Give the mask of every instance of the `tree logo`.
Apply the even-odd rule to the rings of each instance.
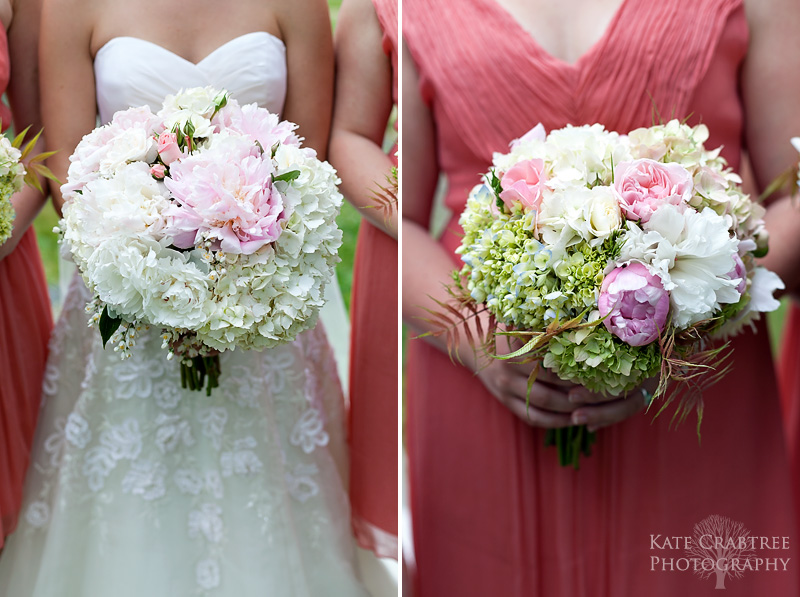
[[[756,559],[750,531],[742,524],[724,516],[711,515],[693,526],[693,539],[685,550],[688,557],[695,560],[694,573],[705,579],[715,576],[715,589],[725,589],[725,578],[741,578],[745,571],[752,570]]]

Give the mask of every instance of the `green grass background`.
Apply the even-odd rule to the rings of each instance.
[[[356,209],[345,201],[337,221],[342,229],[344,236],[343,244],[339,253],[342,261],[337,268],[337,276],[346,304],[349,310],[353,264],[357,234],[361,218]],[[58,219],[52,204],[48,203],[35,221],[34,225],[41,252],[48,284],[51,289],[51,295],[57,300],[58,276],[58,247],[56,237],[52,230],[57,223]],[[329,0],[332,24],[334,23],[342,0]]]

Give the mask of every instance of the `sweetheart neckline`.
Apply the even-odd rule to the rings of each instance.
[[[134,36],[119,36],[113,37],[103,44],[95,53],[94,60],[107,48],[115,42],[123,40],[132,40],[152,46],[176,57],[186,63],[198,67],[228,46],[249,37],[259,35],[265,35],[267,38],[277,42],[285,49],[286,47],[282,39],[269,32],[263,31],[254,31],[243,34],[231,39],[214,49],[196,63],[175,52],[155,42]]]

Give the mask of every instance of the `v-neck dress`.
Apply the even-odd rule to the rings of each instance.
[[[593,455],[583,461],[579,471],[559,467],[554,449],[543,447],[544,430],[527,427],[499,403],[472,373],[423,341],[410,341],[407,374],[407,441],[416,568],[416,597],[531,596],[649,597],[705,594],[715,588],[719,574],[694,572],[685,544],[665,537],[693,537],[699,524],[739,523],[755,537],[789,537],[779,550],[756,547],[754,557],[790,559],[786,568],[719,572],[730,595],[797,595],[797,571],[795,522],[777,390],[766,327],[735,339],[732,371],[706,394],[701,444],[692,421],[671,430],[668,415],[653,422],[653,415],[641,414],[599,432]],[[445,202],[454,214],[440,242],[458,267],[459,217],[468,193],[491,164],[491,156],[540,121],[548,131],[569,124],[602,123],[608,129],[626,132],[672,116],[709,126],[711,147],[724,145],[723,154],[733,168],[739,168],[745,113],[739,86],[740,69],[748,49],[748,28],[742,0],[625,0],[601,38],[572,66],[549,55],[495,0],[403,0],[404,36],[420,76],[420,88],[435,120],[438,162],[449,183]]]

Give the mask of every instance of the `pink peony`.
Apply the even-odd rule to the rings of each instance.
[[[255,141],[259,142],[265,151],[269,151],[276,144],[299,146],[300,138],[293,132],[297,125],[287,121],[280,121],[278,116],[260,108],[255,104],[248,104],[241,107],[236,101],[230,101],[215,117],[212,122],[223,130],[228,129],[248,136]]]
[[[642,263],[632,262],[615,269],[606,276],[602,283],[598,306],[601,316],[605,317],[604,324],[610,332],[631,346],[641,346],[649,344],[658,338],[659,333],[665,326],[670,304],[669,294],[664,288],[660,278],[652,274]]]
[[[503,189],[500,196],[507,208],[511,209],[516,204],[521,204],[525,210],[538,210],[541,201],[543,184],[545,180],[544,171],[544,162],[540,159],[532,159],[519,162],[502,175],[500,183]]]
[[[738,254],[734,253],[733,255],[734,267],[728,274],[729,279],[734,280],[739,280],[739,284],[737,285],[736,289],[739,294],[743,294],[747,286],[747,274],[745,266],[742,260]]]
[[[692,177],[688,171],[677,163],[666,164],[647,159],[640,159],[630,162],[624,162],[616,166],[614,173],[615,178],[614,187],[619,197],[621,209],[629,220],[641,220],[644,224],[661,205],[670,204],[685,208],[687,202],[691,199],[693,191]]]
[[[159,156],[164,164],[169,165],[183,156],[178,144],[176,133],[165,131],[158,136],[157,148]]]
[[[282,195],[272,184],[273,165],[270,159],[264,159],[256,146],[244,138],[229,138],[208,150],[172,163],[169,176],[164,183],[177,200],[165,213],[172,220],[168,232],[178,248],[190,248],[205,240],[212,240],[213,248],[232,253],[252,254],[279,237],[282,231],[282,224],[286,217]]]
[[[130,108],[126,110],[116,112],[112,117],[111,123],[115,126],[125,129],[140,127],[152,132],[160,125],[160,119],[154,114],[148,106],[141,106],[143,107]]]

